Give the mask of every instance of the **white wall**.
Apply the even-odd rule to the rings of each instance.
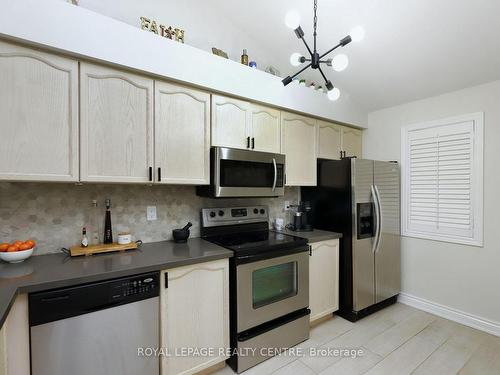
[[[487,319],[500,324],[500,146],[500,80],[490,83],[370,113],[368,120],[368,130],[364,131],[363,150],[365,158],[388,160],[400,160],[400,130],[405,125],[481,111],[485,113],[484,174],[484,248],[410,238],[402,238],[402,292]]]
[[[240,62],[240,57],[244,48],[248,50],[250,61],[257,61],[259,69],[264,70],[273,61],[273,50],[270,44],[265,43],[266,37],[262,35],[247,35],[237,24],[239,15],[228,15],[220,12],[210,1],[190,0],[177,1],[165,0],[80,0],[79,6],[116,19],[140,28],[140,17],[144,16],[153,19],[166,26],[178,27],[185,30],[185,43],[197,48],[211,52],[211,47],[216,47],[228,53],[230,59]],[[288,66],[275,66],[281,70],[282,74],[287,73]],[[288,58],[282,60],[287,62]]]

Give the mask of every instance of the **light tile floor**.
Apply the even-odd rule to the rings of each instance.
[[[500,374],[500,338],[398,303],[357,322],[352,323],[337,316],[311,329],[310,339],[298,345],[303,351],[300,357],[284,355],[272,358],[246,371],[243,375],[307,375],[379,374],[383,375],[424,374],[440,375],[455,374],[467,375],[472,374]],[[361,349],[364,354],[356,358],[333,356],[311,356],[311,348],[318,348],[331,353],[333,349]],[[214,373],[218,375],[229,375],[233,372],[228,366]]]

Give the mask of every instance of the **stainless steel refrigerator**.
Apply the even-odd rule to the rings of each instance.
[[[339,315],[351,321],[355,321],[396,301],[400,288],[400,180],[399,165],[395,162],[387,162],[350,158],[339,160],[318,160],[318,182],[316,187],[301,187],[301,201],[311,201],[313,228],[343,233],[340,243]]]

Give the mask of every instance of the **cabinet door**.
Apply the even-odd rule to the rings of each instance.
[[[155,161],[156,171],[161,167],[161,179],[160,183],[183,184],[209,184],[210,114],[210,94],[203,92],[163,82],[155,81]]]
[[[162,272],[162,278],[168,277],[168,288],[163,287],[161,291],[161,347],[166,348],[173,354],[177,348],[215,348],[214,356],[162,357],[161,370],[162,375],[195,373],[224,361],[228,357],[218,352],[220,348],[229,348],[229,277],[228,260],[224,259],[190,266],[182,267]]]
[[[30,375],[30,338],[28,312],[28,299],[26,294],[22,294],[17,296],[12,306],[0,332],[0,374],[5,375]]]
[[[310,307],[311,311],[310,318],[311,321],[321,318],[338,310],[339,266],[339,240],[330,240],[314,243],[312,245],[312,255],[310,258]]]
[[[338,125],[331,123],[323,121],[318,121],[318,158],[328,159],[332,159],[336,160],[340,159],[341,146],[342,132],[342,127]]]
[[[0,122],[1,126],[0,147],[1,152],[0,163],[0,180],[47,181],[78,181],[78,62],[73,60],[14,45],[0,41]]]
[[[80,76],[81,94],[80,108],[81,112],[81,181],[134,183],[149,182],[149,167],[153,167],[153,80],[126,72],[109,68],[81,62]]]
[[[250,106],[248,102],[216,95],[212,95],[212,146],[217,146],[242,149],[247,149],[250,145],[249,139],[250,135]]]
[[[253,150],[274,153],[280,153],[281,149],[280,145],[281,141],[280,139],[281,133],[280,111],[262,106],[252,105],[251,106],[252,141],[251,146]]]
[[[318,183],[316,179],[317,132],[316,128],[317,124],[316,120],[282,111],[282,124],[281,128],[282,134],[282,151],[286,156],[286,186],[314,186]]]
[[[347,157],[351,156],[355,156],[361,159],[362,155],[362,131],[355,129],[344,127],[342,129],[342,149]]]

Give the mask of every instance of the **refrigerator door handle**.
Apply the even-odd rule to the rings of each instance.
[[[375,253],[377,249],[378,245],[378,241],[380,226],[380,219],[378,200],[374,185],[371,185],[370,190],[371,188],[371,193],[373,198],[375,211],[375,219],[376,223],[374,223],[375,229],[375,234],[373,243],[372,248],[372,253]]]
[[[375,253],[378,252],[380,243],[381,236],[382,222],[382,207],[381,203],[380,194],[377,185],[374,185],[374,189],[376,194],[376,199],[378,207],[377,214],[378,215],[377,222],[377,235],[376,242]]]

